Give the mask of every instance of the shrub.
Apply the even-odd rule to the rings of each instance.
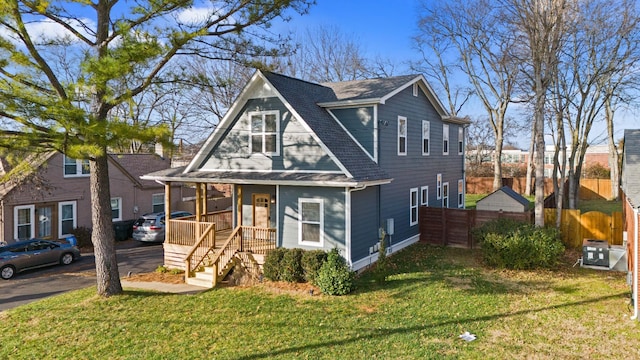
[[[345,295],[353,291],[354,285],[354,274],[348,267],[345,260],[340,255],[337,249],[333,249],[327,254],[327,259],[321,267],[316,278],[316,284],[323,293],[330,295]]]
[[[520,269],[547,268],[556,265],[564,250],[564,246],[560,240],[558,229],[549,227],[541,228],[533,225],[506,219],[499,219],[487,223],[475,231],[474,234],[482,244],[483,260],[487,265],[501,268]]]
[[[327,259],[327,253],[322,250],[312,250],[303,252],[301,263],[303,269],[304,275],[304,279],[308,282],[315,284],[318,272],[322,265]]]
[[[169,269],[166,267],[162,265],[161,265],[156,268],[155,272],[163,274],[169,272]]]
[[[304,274],[301,261],[303,252],[304,250],[296,248],[286,250],[280,262],[280,278],[282,281],[293,282],[302,282],[304,279]]]
[[[268,252],[265,258],[265,262],[263,265],[263,273],[265,278],[272,281],[280,281],[282,275],[281,268],[281,262],[287,250],[286,248],[276,248]]]
[[[93,246],[91,240],[91,229],[86,227],[78,227],[69,231],[70,234],[74,235],[77,241],[77,246],[81,248],[88,248]]]

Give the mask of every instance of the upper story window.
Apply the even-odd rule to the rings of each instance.
[[[463,143],[464,137],[464,129],[461,125],[458,129],[458,155],[462,155],[464,151],[464,147]]]
[[[407,155],[407,117],[398,116],[398,155]]]
[[[90,174],[89,167],[89,160],[82,160],[70,158],[65,155],[64,158],[64,177],[76,177],[87,176]]]
[[[272,111],[250,112],[248,114],[250,121],[250,140],[249,144],[251,153],[260,153],[268,155],[279,155],[280,141],[280,126],[279,111],[274,110]]]
[[[449,125],[447,124],[443,124],[443,155],[448,155],[449,151]]]
[[[430,149],[430,125],[429,121],[423,119],[422,124],[422,155],[429,155]]]

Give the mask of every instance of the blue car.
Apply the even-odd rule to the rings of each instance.
[[[0,277],[5,280],[11,279],[16,274],[23,271],[57,264],[68,265],[81,257],[78,247],[70,243],[60,242],[56,242],[38,239],[32,239],[1,246],[0,247]]]

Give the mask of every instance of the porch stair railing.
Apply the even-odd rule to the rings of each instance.
[[[255,276],[260,270],[258,258],[262,259],[268,250],[275,248],[275,229],[244,226],[237,226],[224,243],[219,246],[215,245],[215,236],[212,244],[201,244],[207,237],[201,236],[191,249],[185,259],[185,283],[208,287],[215,287],[237,265],[241,265]]]

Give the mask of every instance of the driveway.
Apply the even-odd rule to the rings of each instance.
[[[96,285],[95,268],[95,259],[93,253],[83,253],[79,260],[67,266],[56,266],[19,273],[15,278],[5,281],[0,281],[0,311],[8,309],[40,299],[69,291]],[[152,272],[159,266],[163,264],[163,248],[161,244],[145,244],[130,240],[117,243],[117,254],[120,276],[125,277],[130,272],[134,274]]]

